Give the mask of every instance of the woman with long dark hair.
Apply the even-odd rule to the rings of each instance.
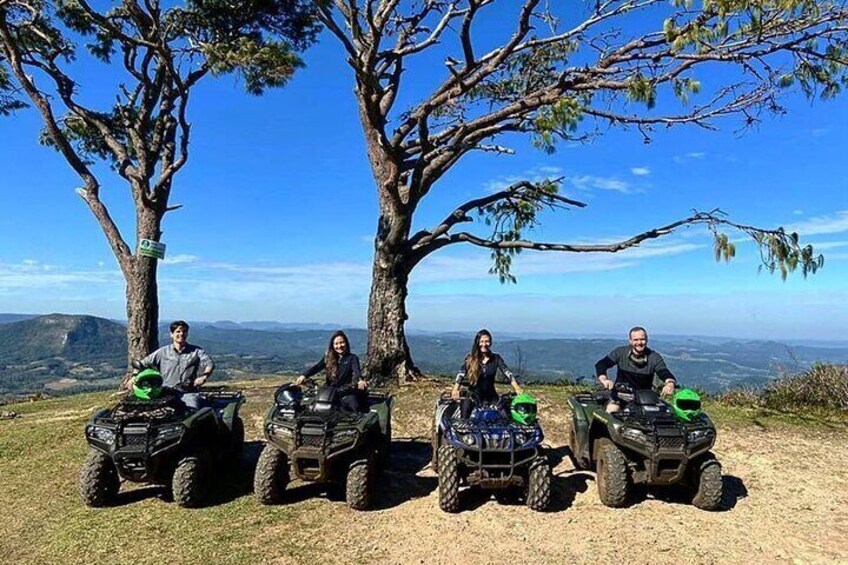
[[[360,363],[358,357],[350,352],[349,340],[344,332],[339,329],[331,337],[325,355],[320,361],[296,379],[295,384],[300,385],[308,378],[324,371],[326,376],[325,385],[338,387],[342,407],[355,412],[361,411],[364,404],[362,397],[368,386],[368,382],[361,375]]]
[[[461,370],[457,374],[452,392],[452,397],[455,401],[460,399],[460,388],[461,384],[467,384],[472,398],[462,400],[461,409],[461,418],[469,418],[472,408],[472,401],[479,405],[496,402],[500,398],[494,386],[498,371],[504,376],[511,385],[516,394],[522,394],[522,389],[515,376],[509,369],[502,357],[491,350],[493,340],[490,332],[482,328],[475,336],[471,351],[466,357]]]

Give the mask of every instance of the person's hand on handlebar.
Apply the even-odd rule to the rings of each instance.
[[[456,401],[460,400],[460,387],[457,383],[453,388],[451,392],[451,396],[452,400]]]
[[[664,395],[668,396],[673,394],[675,389],[675,381],[668,379],[670,380],[666,380],[661,392]]]
[[[303,375],[301,375],[297,377],[298,378],[294,381],[294,385],[299,386],[300,386],[306,381],[307,377]]]
[[[368,386],[368,382],[363,379],[360,379],[357,384],[357,388],[360,390],[366,390]]]
[[[614,387],[614,382],[605,375],[600,375],[598,378],[601,385],[607,390],[612,390]]]

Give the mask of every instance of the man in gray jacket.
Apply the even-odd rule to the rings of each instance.
[[[164,386],[182,391],[182,400],[190,408],[200,408],[200,395],[192,391],[205,383],[214,370],[214,364],[211,358],[201,347],[187,343],[189,326],[185,321],[179,320],[174,322],[169,326],[172,343],[156,350],[142,360],[142,364],[158,369],[162,377]]]

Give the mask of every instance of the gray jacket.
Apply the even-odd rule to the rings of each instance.
[[[200,347],[187,343],[181,352],[177,352],[172,344],[161,347],[150,354],[141,361],[145,364],[157,368],[161,374],[164,386],[173,387],[179,385],[192,387],[198,375],[198,369],[203,368],[202,373],[211,372],[214,368],[214,364],[210,356]]]

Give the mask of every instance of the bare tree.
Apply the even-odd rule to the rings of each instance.
[[[691,125],[711,129],[718,118],[736,115],[749,125],[762,113],[779,112],[778,91],[794,83],[810,94],[835,95],[845,81],[846,11],[839,2],[707,0],[697,6],[684,0],[599,0],[578,5],[535,0],[516,2],[489,0],[336,0],[319,4],[321,20],[342,45],[356,82],[355,93],[380,206],[368,317],[369,336],[366,365],[368,371],[402,378],[414,368],[404,332],[409,275],[424,257],[444,247],[464,242],[491,250],[494,274],[509,281],[512,256],[523,249],[569,252],[617,252],[663,236],[685,225],[704,224],[714,231],[717,254],[728,259],[735,250],[720,228],[740,229],[759,243],[765,267],[785,274],[800,266],[805,275],[820,267],[823,259],[798,243],[797,235],[734,223],[719,211],[700,212],[609,245],[578,245],[532,241],[526,235],[543,209],[585,205],[559,194],[559,180],[519,182],[506,189],[455,206],[438,225],[413,231],[413,220],[421,202],[434,189],[449,170],[470,152],[512,153],[502,141],[505,134],[525,133],[541,148],[552,152],[558,140],[581,140],[603,133],[602,127],[634,127],[647,138],[657,126]],[[444,60],[442,79],[424,95],[415,90],[426,78],[412,75],[412,61]],[[695,73],[722,66],[738,77],[691,102],[702,88]],[[672,111],[655,107],[659,91],[670,90],[682,103]],[[460,230],[476,210],[486,227],[476,232]],[[512,13],[512,27],[497,40],[501,26],[482,19],[497,14],[497,23]],[[419,100],[402,110],[394,106],[400,100]]]
[[[123,0],[104,12],[86,0],[0,0],[0,114],[20,109],[26,101],[39,112],[45,125],[41,141],[57,149],[83,183],[77,190],[101,226],[126,281],[129,358],[142,357],[158,345],[157,260],[136,253],[136,244],[143,239],[160,241],[164,215],[177,207],[168,204],[176,176],[188,161],[191,127],[188,116],[190,93],[200,81],[211,74],[239,73],[248,92],[260,95],[265,88],[283,85],[301,63],[296,53],[312,41],[317,31],[312,2],[297,0],[193,1],[161,4],[159,0]],[[123,236],[100,197],[102,182],[94,165],[104,161],[129,189],[135,206],[135,235],[129,241]],[[109,64],[119,81],[110,107],[96,108],[83,101],[80,71],[72,63],[85,55]],[[85,42],[85,49],[78,47],[75,41]]]

